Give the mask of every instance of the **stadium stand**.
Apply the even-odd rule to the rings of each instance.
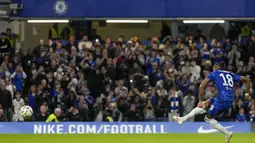
[[[229,31],[228,38],[222,41],[215,38],[206,38],[202,35],[196,35],[188,34],[184,37],[179,37],[172,39],[171,34],[161,38],[152,37],[150,41],[140,41],[138,37],[127,39],[120,41],[110,38],[101,41],[88,35],[84,35],[83,39],[76,42],[72,36],[69,41],[62,41],[58,39],[51,40],[47,43],[41,40],[37,46],[27,52],[21,52],[18,54],[8,51],[1,52],[1,62],[0,118],[1,121],[14,121],[15,115],[20,113],[12,108],[19,105],[12,104],[21,93],[21,98],[33,108],[34,112],[33,121],[45,121],[48,115],[53,112],[56,108],[60,108],[62,113],[58,120],[63,121],[173,121],[172,117],[175,115],[185,115],[195,107],[198,101],[198,86],[201,81],[212,69],[213,64],[217,62],[225,62],[227,65],[227,69],[236,73],[250,77],[253,83],[255,83],[255,36],[250,35],[248,40],[238,40]],[[231,110],[227,113],[222,113],[227,117],[223,120],[238,121],[238,122],[249,121],[254,121],[255,117],[255,108],[254,95],[255,85],[253,84],[251,91],[253,95],[253,99],[249,101],[245,101],[244,96],[245,85],[235,85],[235,101]],[[211,84],[206,89],[206,93],[205,98],[211,98],[217,94],[217,88]],[[1,35],[0,47],[4,46],[11,47],[10,41],[7,34],[3,33]],[[199,116],[195,119],[191,119],[188,121],[199,121],[203,120],[203,116]]]

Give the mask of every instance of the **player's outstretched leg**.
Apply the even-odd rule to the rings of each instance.
[[[226,140],[227,143],[229,143],[233,135],[233,132],[231,132],[225,129],[222,125],[218,123],[218,121],[214,119],[207,116],[205,116],[205,121],[209,123],[211,126],[224,134],[225,134]]]
[[[187,120],[192,117],[196,116],[197,115],[206,113],[206,110],[202,108],[198,107],[197,107],[193,109],[190,113],[185,116],[181,117],[173,116],[173,119],[180,125],[181,125]]]

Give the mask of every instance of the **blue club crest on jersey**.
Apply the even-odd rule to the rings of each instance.
[[[59,0],[55,2],[53,6],[53,8],[56,13],[57,14],[61,15],[66,13],[68,9],[68,4],[63,0]]]

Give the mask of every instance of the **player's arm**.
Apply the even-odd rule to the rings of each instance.
[[[209,78],[205,78],[201,83],[199,87],[199,101],[202,102],[203,102],[203,97],[205,94],[205,89],[208,83],[209,84],[210,83],[210,79]]]
[[[205,101],[203,101],[203,97],[205,94],[205,89],[208,83],[210,83],[211,80],[209,78],[205,78],[201,83],[199,87],[199,102],[197,106],[197,107],[201,108],[206,109],[210,108],[210,101],[209,100]]]
[[[240,80],[243,84],[244,82],[246,86],[245,98],[247,99],[250,99],[250,93],[249,95],[250,92],[251,82],[249,78],[244,76],[241,76]]]

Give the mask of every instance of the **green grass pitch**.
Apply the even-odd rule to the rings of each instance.
[[[128,134],[124,135],[120,134],[111,134],[106,135],[98,134],[89,134],[85,135],[85,134],[81,135],[75,134],[77,135],[6,135],[2,134],[1,136],[0,134],[0,142],[3,143],[224,143],[225,141],[224,136],[221,134],[141,134],[137,135],[133,134],[132,135]],[[255,143],[255,134],[234,134],[231,143]]]

